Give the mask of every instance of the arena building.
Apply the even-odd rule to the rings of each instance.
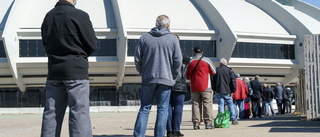
[[[171,32],[179,35],[182,53],[192,56],[194,46],[200,46],[203,50],[205,56],[210,58],[217,67],[220,58],[226,58],[229,62],[229,66],[237,73],[252,78],[256,75],[260,75],[261,82],[272,84],[279,82],[283,84],[292,84],[298,81],[298,70],[304,67],[304,36],[308,34],[320,34],[320,12],[319,8],[297,0],[78,0],[76,7],[85,11],[89,14],[99,42],[97,51],[89,58],[90,66],[89,72],[91,89],[90,98],[92,106],[107,106],[138,105],[141,78],[135,69],[133,57],[136,42],[142,34],[148,32],[155,24],[155,20],[158,15],[167,14],[171,20]],[[41,39],[40,28],[45,14],[54,7],[57,0],[0,0],[0,107],[40,107],[45,105],[45,86],[47,71],[47,59]]]

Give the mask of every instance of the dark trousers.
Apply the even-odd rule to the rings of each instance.
[[[286,99],[285,102],[285,104],[284,107],[285,105],[284,109],[285,113],[291,113],[292,109],[291,103],[292,99],[288,98],[290,99]]]
[[[282,102],[282,107],[281,114],[285,114],[286,109],[286,105],[287,99],[283,99]]]
[[[167,127],[167,131],[180,131],[180,127],[182,119],[183,108],[185,96],[185,93],[180,92],[176,92],[172,91],[171,94],[168,111]]]
[[[278,110],[278,114],[281,114],[283,109],[282,108],[282,103],[283,105],[282,99],[276,99],[277,106]]]
[[[252,109],[253,117],[260,116],[261,116],[261,101],[259,100],[251,100],[252,102]]]

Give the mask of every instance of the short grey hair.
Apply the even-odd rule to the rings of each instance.
[[[243,80],[244,81],[247,83],[251,82],[250,81],[248,77],[244,77]]]
[[[227,60],[225,58],[221,58],[220,60],[220,64],[223,65],[227,65]]]
[[[156,27],[161,27],[168,28],[170,24],[170,20],[168,16],[166,15],[159,15],[156,20]]]

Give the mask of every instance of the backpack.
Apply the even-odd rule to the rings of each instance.
[[[246,83],[246,84],[248,88],[248,96],[252,96],[253,92],[252,88],[251,87],[250,83]]]
[[[289,100],[288,93],[289,92],[288,89],[284,88],[283,88],[283,99],[287,100],[288,98]]]

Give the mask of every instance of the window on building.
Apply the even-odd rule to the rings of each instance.
[[[128,39],[128,43],[127,56],[134,56],[135,49],[136,45],[137,44],[139,40],[137,39]]]
[[[20,40],[20,57],[44,57],[46,56],[44,47],[42,41],[43,40]],[[98,42],[96,51],[91,55],[94,56],[115,56],[117,55],[116,48],[117,47],[116,43],[116,39],[99,39]],[[1,56],[1,51],[0,54]]]
[[[126,83],[128,84],[123,84],[121,88],[119,90],[119,106],[139,106],[140,104],[140,98],[141,84],[139,83]]]
[[[90,87],[90,106],[117,106],[118,99],[117,96],[117,90],[115,86],[98,86],[94,87]]]
[[[180,45],[182,53],[191,57],[192,56],[194,55],[193,50],[193,48],[198,46],[199,47],[204,51],[204,56],[209,57],[216,57],[216,41],[210,40],[204,41],[206,40],[180,40]],[[135,48],[136,45],[138,41],[137,39],[129,39],[128,42],[128,51],[127,55],[130,56],[134,56]]]
[[[20,53],[20,57],[43,57],[47,56],[45,54],[45,50],[43,45],[42,40],[21,40],[19,41]]]
[[[140,104],[141,87],[141,83],[125,83],[119,88],[118,92],[119,100],[119,105],[117,106],[139,106]],[[191,100],[190,87],[188,83],[187,85],[188,91],[185,95],[185,101],[189,101]],[[155,99],[154,97],[153,104],[154,105],[158,104],[157,103],[156,97]]]
[[[216,41],[210,40],[206,41],[194,40],[180,40],[180,45],[182,53],[187,55],[191,57],[195,54],[194,53],[193,49],[196,47],[200,47],[202,49],[204,57],[216,57]]]
[[[21,96],[20,103],[20,107],[44,107],[45,105],[45,99],[46,101],[45,93],[45,89],[44,87],[38,88],[40,87],[29,87],[31,88],[27,88],[25,92],[20,92]]]
[[[117,46],[116,39],[99,39],[98,42],[96,51],[90,56],[117,56]]]
[[[20,92],[18,88],[0,88],[0,107],[19,107],[19,102]]]
[[[89,94],[90,102],[90,106],[140,106],[141,83],[125,83],[117,90],[116,86],[90,86],[90,96]],[[0,88],[0,108],[3,107],[44,107],[46,102],[46,91],[45,87],[27,87],[26,91],[22,92],[17,88]],[[189,91],[186,95],[185,101],[190,101],[191,96]],[[157,101],[155,97],[153,104],[156,105]]]
[[[259,58],[278,59],[295,59],[294,46],[294,45],[274,44],[254,43],[240,43],[240,42],[236,44],[236,45],[233,52],[232,57],[245,58]]]
[[[4,47],[3,41],[0,41],[0,58],[5,57],[6,57],[6,55]]]
[[[46,92],[45,87],[28,87],[25,92],[21,92],[18,88],[0,88],[0,108],[3,107],[43,107],[45,106],[46,98]],[[91,87],[90,88],[90,105],[93,106],[117,106],[118,104],[118,97],[117,90],[115,86],[93,86]]]

